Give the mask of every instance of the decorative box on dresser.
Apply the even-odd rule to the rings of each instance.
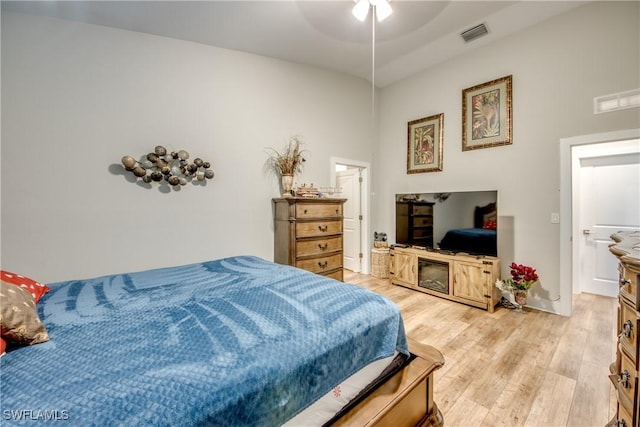
[[[616,351],[616,361],[610,365],[610,378],[616,390],[617,402],[617,409],[616,416],[609,422],[607,426],[620,426],[635,427],[639,425],[640,410],[638,390],[638,376],[640,368],[640,341],[638,334],[640,327],[640,293],[638,287],[640,280],[640,232],[620,232],[611,236],[615,243],[610,246],[610,250],[619,260],[619,286],[617,328],[618,341]]]
[[[273,199],[274,209],[274,262],[293,266],[342,281],[343,277],[343,205],[346,199],[321,198],[279,198]]]

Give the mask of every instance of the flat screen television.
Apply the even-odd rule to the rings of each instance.
[[[497,256],[497,191],[466,191],[462,192],[432,193],[409,193],[396,195],[396,243],[455,253],[467,253],[473,255]]]

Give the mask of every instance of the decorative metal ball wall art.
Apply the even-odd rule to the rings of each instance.
[[[173,186],[185,185],[194,178],[199,181],[203,181],[214,178],[214,173],[211,168],[211,164],[199,158],[194,159],[190,164],[189,160],[190,154],[184,150],[168,152],[165,147],[159,145],[155,147],[154,152],[148,153],[144,158],[144,160],[138,161],[132,156],[128,155],[123,156],[121,160],[122,164],[126,170],[131,172],[137,177],[142,179],[145,183],[160,182],[164,180]]]

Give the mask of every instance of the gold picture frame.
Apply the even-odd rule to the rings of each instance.
[[[438,114],[408,122],[407,168],[407,174],[442,171],[443,169],[443,129],[444,113]]]
[[[512,144],[512,75],[500,78],[462,90],[462,150],[465,151],[507,145]]]

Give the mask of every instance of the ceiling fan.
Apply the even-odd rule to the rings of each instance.
[[[368,14],[370,7],[373,7],[378,21],[381,22],[385,19],[392,14],[392,9],[390,5],[388,0],[354,0],[358,3],[352,8],[352,13],[358,20],[363,21],[365,20]]]

